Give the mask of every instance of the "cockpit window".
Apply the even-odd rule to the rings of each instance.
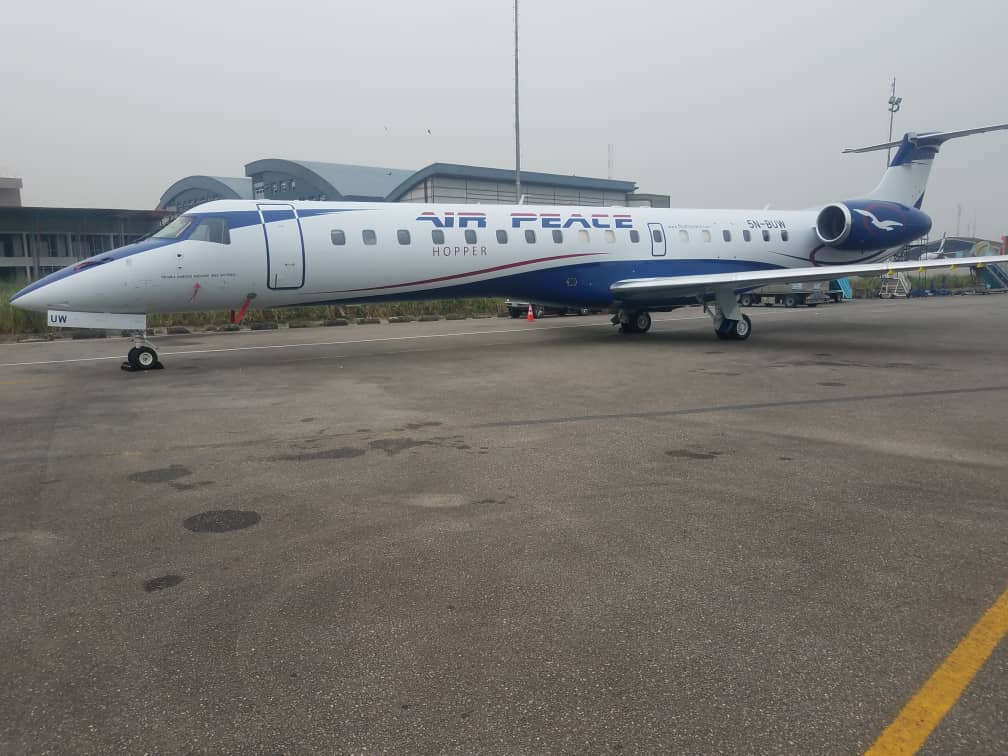
[[[204,217],[199,220],[199,224],[189,237],[189,240],[196,240],[205,241],[222,244],[230,244],[229,226],[225,218]]]
[[[170,239],[174,239],[179,237],[193,224],[196,219],[192,216],[181,215],[153,235],[153,238]]]

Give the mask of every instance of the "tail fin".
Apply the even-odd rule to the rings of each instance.
[[[932,164],[942,144],[951,139],[985,132],[1008,129],[1008,123],[998,125],[951,132],[906,133],[900,141],[853,149],[845,149],[843,153],[862,153],[897,147],[897,151],[878,185],[866,198],[898,202],[905,205],[921,208]]]

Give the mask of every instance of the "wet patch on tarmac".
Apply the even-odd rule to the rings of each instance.
[[[678,449],[676,450],[669,450],[665,452],[667,456],[678,459],[701,460],[711,460],[715,459],[723,453],[716,451],[701,452],[687,449]]]
[[[777,458],[779,459],[777,460],[784,461],[793,461],[794,457],[785,456],[781,456]]]
[[[311,417],[301,418],[300,422],[305,423],[312,422],[316,418]]]
[[[440,444],[433,440],[428,441],[409,438],[402,439],[377,439],[369,442],[369,447],[376,450],[385,451],[389,456],[393,456],[402,452],[412,449],[424,446],[435,446]]]
[[[440,422],[424,422],[410,423],[406,424],[406,428],[410,430],[417,430],[425,428],[437,427],[443,424]]]
[[[193,490],[213,485],[213,481],[201,481],[193,483],[185,483],[173,482],[169,483],[170,487],[176,490],[185,491]]]
[[[178,480],[185,477],[192,475],[191,470],[183,465],[173,464],[168,467],[155,469],[133,473],[127,476],[129,480],[134,482],[151,483],[165,483]]]
[[[407,506],[429,509],[455,509],[467,506],[480,506],[503,505],[507,504],[507,498],[501,500],[488,498],[473,501],[460,494],[434,493],[425,493],[413,496],[406,500]]]
[[[203,533],[220,533],[243,529],[256,525],[261,519],[259,513],[252,511],[228,510],[216,510],[196,514],[186,519],[183,523],[183,527],[192,532]]]
[[[184,578],[178,575],[170,574],[150,579],[144,582],[144,588],[145,592],[152,592],[174,587],[180,584]]]
[[[843,387],[847,385],[846,383],[837,381],[823,381],[816,384],[820,386],[831,387]]]
[[[365,450],[353,447],[338,447],[338,448],[309,452],[304,452],[273,457],[271,461],[301,461],[324,460],[349,459],[361,456],[365,454]]]

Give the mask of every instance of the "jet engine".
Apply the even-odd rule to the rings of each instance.
[[[917,209],[893,202],[872,200],[852,200],[827,205],[818,214],[815,227],[818,238],[823,244],[835,249],[850,251],[872,251],[898,247],[921,237],[928,233],[932,225],[931,217]]]

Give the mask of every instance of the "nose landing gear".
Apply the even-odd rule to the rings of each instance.
[[[126,361],[121,364],[121,369],[128,372],[164,369],[163,364],[159,361],[157,353],[153,346],[147,340],[142,332],[134,335],[134,347],[129,350]]]

